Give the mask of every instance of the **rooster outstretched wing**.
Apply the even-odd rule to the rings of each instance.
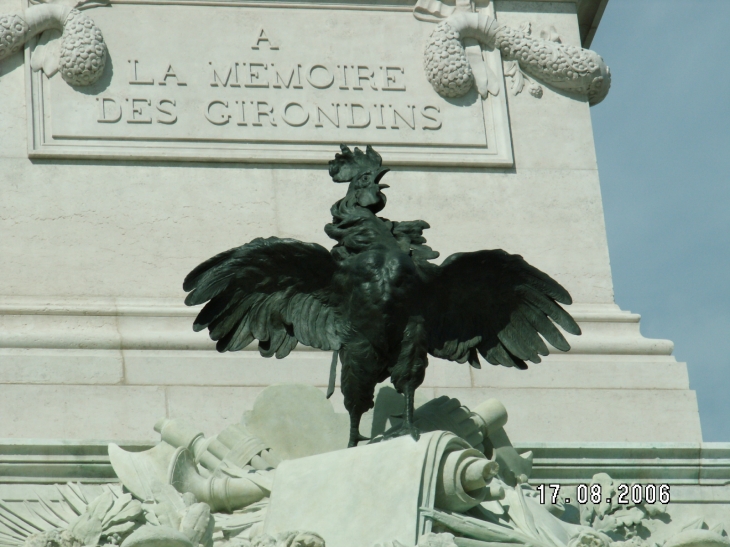
[[[288,355],[298,343],[324,350],[337,350],[340,346],[341,321],[332,302],[330,284],[337,267],[329,252],[321,245],[272,237],[267,239],[258,238],[245,245],[220,253],[196,267],[184,280],[183,289],[190,292],[184,302],[191,307],[209,301],[196,317],[193,327],[196,332],[208,328],[219,352],[241,350],[258,338],[261,356],[282,358]]]
[[[511,255],[501,250],[490,250],[450,255],[441,266],[430,268],[425,315],[429,344],[429,352],[434,356],[462,363],[468,361],[473,366],[480,368],[477,351],[491,364],[527,368],[525,361],[540,362],[540,355],[548,355],[548,348],[540,335],[559,350],[566,351],[571,347],[552,321],[571,334],[580,334],[580,329],[573,319],[558,303],[572,304],[571,296],[563,287],[546,274],[531,266],[518,255]]]

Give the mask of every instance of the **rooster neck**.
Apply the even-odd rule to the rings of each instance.
[[[369,209],[352,203],[347,196],[332,207],[333,221],[324,228],[327,235],[339,243],[332,249],[332,254],[336,261],[341,263],[350,260],[355,256],[368,251],[384,251],[393,252],[402,250],[393,234],[393,223],[389,220],[377,217],[375,213]]]
[[[381,190],[379,185],[374,183],[363,185],[352,182],[349,186],[345,197],[337,201],[331,208],[331,213],[335,219],[346,219],[352,216],[359,216],[362,211],[368,211],[374,215],[383,210],[387,202],[387,198]]]

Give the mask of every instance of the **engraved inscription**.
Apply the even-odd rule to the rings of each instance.
[[[394,3],[363,4],[348,0],[320,5],[321,9],[265,0],[252,4],[197,1],[183,4],[138,0],[134,4],[116,3],[113,10],[99,10],[95,15],[113,54],[109,68],[98,82],[81,92],[57,80],[43,80],[39,73],[30,73],[33,138],[29,154],[35,157],[85,157],[278,162],[321,162],[329,157],[333,145],[370,143],[387,153],[394,163],[445,165],[511,166],[511,141],[504,93],[482,99],[475,91],[457,99],[445,98],[435,92],[422,71],[422,47],[431,29]],[[483,57],[499,80],[502,76],[499,51],[485,52]]]
[[[275,92],[261,100],[247,99],[244,94],[232,101],[210,96],[199,111],[207,122],[215,127],[233,124],[243,128],[280,127],[279,120],[289,127],[299,128],[310,124],[317,128],[342,128],[358,130],[373,127],[380,130],[415,130],[438,131],[443,127],[439,106],[432,104],[408,104],[408,96],[398,104],[398,99],[391,96],[368,102],[362,100],[357,92],[367,90],[377,92],[407,92],[405,67],[386,64],[373,65],[367,64],[289,63],[273,60],[269,62],[240,60],[227,63],[208,62],[209,88],[267,89],[276,90],[325,90],[336,89],[338,102],[321,103],[302,100],[280,99]],[[151,113],[152,107],[165,116],[155,116],[154,123],[173,125],[178,119],[175,99],[163,98],[152,103],[152,99],[140,98],[135,91],[135,97],[105,96],[99,98],[99,112],[96,122],[102,124],[120,123],[124,120],[131,124],[153,124]],[[141,55],[128,61],[130,72],[129,86],[154,85],[188,86],[170,61],[162,63],[166,68],[157,71],[140,60]],[[259,28],[255,34],[252,50],[279,51],[279,46],[271,41],[265,28]],[[207,78],[200,74],[190,74],[193,85]],[[175,61],[177,67],[185,64],[181,61]]]
[[[329,65],[324,63],[290,64],[267,62],[237,61],[226,64],[209,61],[208,79],[210,88],[267,89],[276,90],[263,100],[246,99],[245,92],[233,101],[214,97],[205,100],[200,112],[207,122],[215,126],[223,126],[233,123],[240,127],[278,127],[277,118],[289,127],[301,127],[310,124],[318,128],[325,128],[324,118],[332,128],[363,129],[370,127],[387,130],[440,130],[443,124],[438,106],[431,104],[408,104],[405,69],[399,66],[355,64]],[[154,121],[147,113],[153,106],[152,99],[140,98],[135,90],[135,98],[104,96],[99,99],[98,123],[109,124],[121,122],[125,108],[121,100],[129,103],[127,123],[150,124]],[[186,86],[171,62],[162,63],[168,68],[161,72],[155,72],[138,59],[130,59],[131,75],[130,86],[155,84],[155,74],[162,74],[157,80],[160,86],[173,85]],[[324,103],[303,100],[280,99],[277,90],[306,90],[336,90],[336,97],[344,101]],[[174,99],[164,98],[156,101],[154,107],[167,117],[156,117],[154,122],[169,125],[173,124],[178,120]],[[396,91],[405,93],[405,101],[399,101],[393,94],[367,103],[356,92],[366,90],[377,92]],[[262,28],[255,43],[270,42]],[[207,78],[203,76],[191,80],[197,83]],[[247,117],[254,121],[246,123]],[[344,102],[351,97],[352,102]]]
[[[260,43],[267,43],[269,50],[277,50],[279,49],[278,45],[274,45],[271,41],[263,28],[260,28],[257,34],[256,42],[251,49],[256,50],[260,49]]]

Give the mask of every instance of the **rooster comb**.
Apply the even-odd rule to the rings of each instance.
[[[368,145],[364,154],[357,146],[353,153],[346,145],[340,145],[341,153],[335,154],[335,159],[329,162],[329,173],[334,182],[350,182],[362,173],[370,171],[381,171],[382,160],[381,156]]]

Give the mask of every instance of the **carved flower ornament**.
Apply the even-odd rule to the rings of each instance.
[[[540,38],[532,36],[528,25],[515,29],[501,24],[483,7],[477,11],[471,0],[457,0],[455,6],[448,6],[437,0],[419,0],[414,9],[414,16],[419,20],[438,23],[428,39],[424,55],[424,68],[428,79],[436,92],[445,97],[452,98],[464,96],[475,85],[483,99],[490,93],[496,95],[499,90],[495,76],[482,59],[481,45],[499,50],[506,65],[506,74],[517,79],[512,91],[520,93],[525,73],[558,89],[587,96],[590,105],[594,105],[606,98],[610,85],[610,70],[600,56],[593,51],[574,46],[562,44],[556,32],[544,33]],[[531,85],[528,92],[539,98],[542,94],[541,86]]]
[[[91,18],[79,11],[98,6],[109,5],[109,0],[59,0],[45,3],[41,0],[31,0],[33,4],[22,14],[0,15],[0,60],[18,52],[26,42],[40,33],[41,37],[33,53],[31,60],[31,68],[35,71],[42,70],[50,79],[57,71],[68,84],[75,86],[88,86],[99,80],[106,64],[107,50],[102,34]]]
[[[588,530],[589,531],[582,531],[568,542],[568,547],[609,547],[611,543],[611,539],[602,533]]]

